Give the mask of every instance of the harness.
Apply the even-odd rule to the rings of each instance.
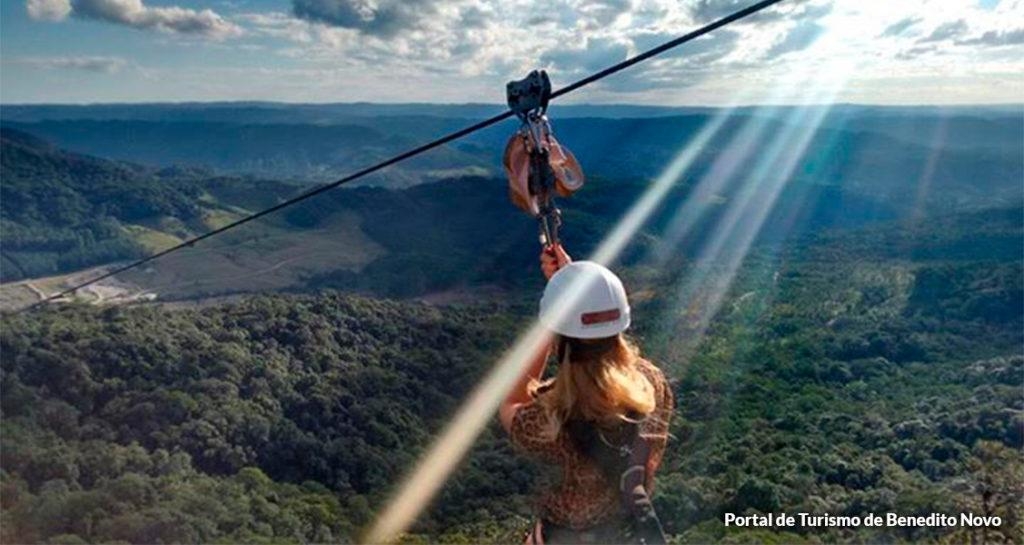
[[[646,489],[646,466],[650,451],[650,445],[640,434],[641,420],[631,420],[624,424],[617,438],[608,438],[594,423],[575,420],[567,423],[569,436],[582,453],[596,463],[609,483],[617,483],[620,501],[623,509],[629,516],[625,537],[631,542],[647,545],[661,545],[667,543],[665,534]]]
[[[583,530],[577,530],[557,525],[545,520],[538,521],[526,536],[526,545],[567,544],[633,543],[643,545],[666,545],[667,538],[646,489],[646,465],[651,451],[649,443],[639,434],[643,419],[627,420],[617,433],[617,437],[607,437],[595,423],[574,418],[566,423],[566,432],[577,449],[596,464],[608,483],[617,483],[620,503],[627,516],[625,521],[616,520]]]

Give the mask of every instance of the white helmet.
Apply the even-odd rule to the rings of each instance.
[[[611,337],[627,329],[630,324],[630,309],[622,282],[615,274],[602,265],[588,261],[577,261],[569,264],[556,272],[548,282],[540,303],[540,321],[548,328],[566,337],[585,339]]]

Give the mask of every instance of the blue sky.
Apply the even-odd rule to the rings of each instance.
[[[262,0],[6,0],[0,4],[1,99],[4,103],[265,100],[300,102],[501,102],[504,82],[539,66],[548,68],[557,84],[563,84],[745,5],[745,0],[554,0],[540,3],[517,0]],[[719,31],[572,97],[572,101],[682,105],[822,101],[822,96],[796,93],[796,74],[829,85],[828,101],[894,104],[1024,103],[1024,0],[829,1],[825,0],[786,0],[766,15]]]

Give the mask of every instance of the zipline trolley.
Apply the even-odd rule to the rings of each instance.
[[[535,70],[522,80],[509,82],[506,87],[508,105],[513,113],[522,121],[521,126],[509,140],[505,148],[503,162],[509,185],[510,198],[515,205],[537,219],[540,225],[540,242],[545,248],[558,243],[561,214],[554,201],[555,193],[563,197],[568,197],[581,188],[584,182],[584,177],[581,167],[572,153],[555,139],[546,113],[551,94],[551,82],[545,71]]]

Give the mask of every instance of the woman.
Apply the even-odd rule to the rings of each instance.
[[[638,493],[646,500],[664,452],[674,400],[662,371],[640,356],[637,348],[622,335],[630,323],[630,310],[621,281],[609,270],[593,262],[573,262],[561,246],[546,249],[541,256],[542,271],[549,280],[542,299],[540,320],[554,335],[502,404],[499,416],[514,445],[561,468],[562,481],[541,497],[539,519],[527,538],[527,543],[624,543],[635,539],[625,537],[634,517],[617,480],[626,483],[630,470],[608,469],[616,464],[600,452],[620,452],[633,460]],[[541,383],[548,357],[553,350],[559,365],[555,378]]]

